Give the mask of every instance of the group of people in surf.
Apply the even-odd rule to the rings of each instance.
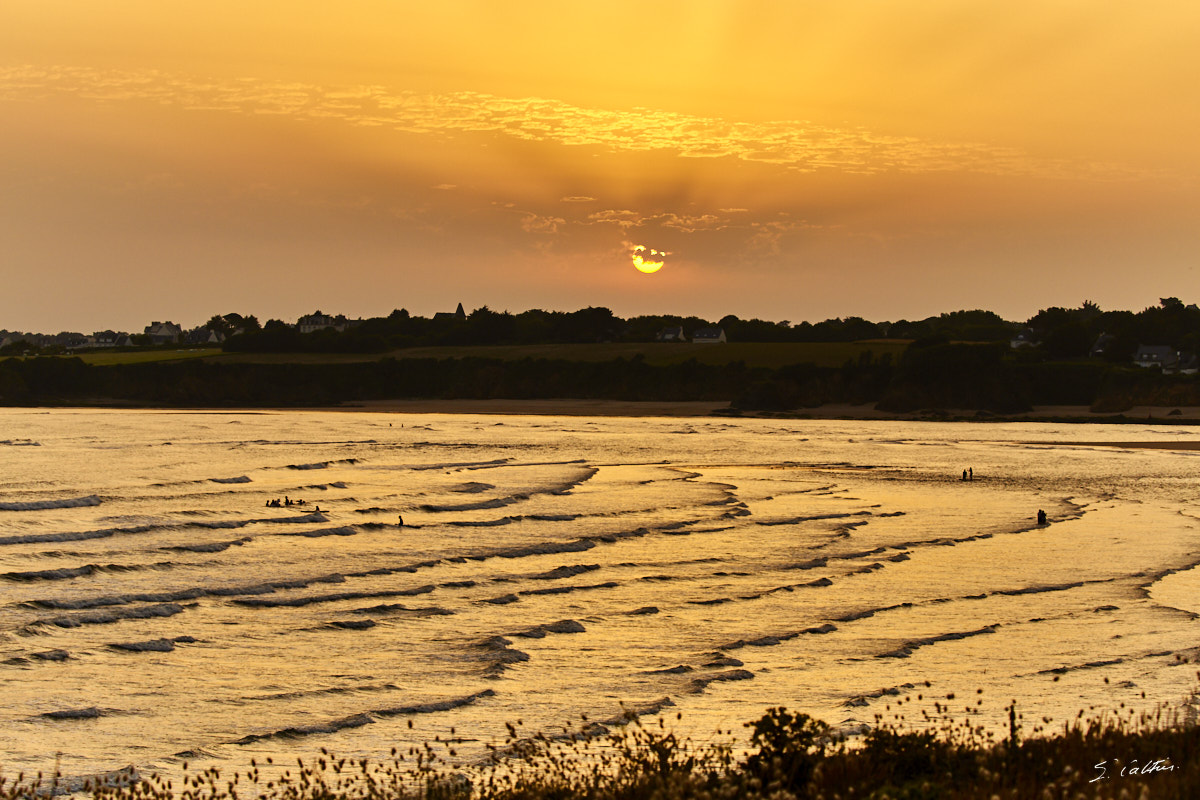
[[[277,498],[266,501],[266,507],[275,508],[279,508],[295,506],[306,506],[308,502],[302,499],[293,500],[286,496],[281,500]],[[312,509],[316,512],[320,512],[319,504]]]

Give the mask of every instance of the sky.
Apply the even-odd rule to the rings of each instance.
[[[789,2],[488,0],[388,1],[3,0],[0,17],[0,329],[36,332],[130,330],[167,318],[189,328],[229,311],[291,321],[314,310],[370,318],[400,308],[424,316],[462,306],[513,312],[607,306],[621,317],[661,313],[799,321],[851,316],[894,321],[980,307],[1020,321],[1049,306],[1139,310],[1169,295],[1195,303],[1200,248],[1200,5],[1192,0],[793,0]],[[664,265],[651,275],[635,269],[635,258],[652,253]]]

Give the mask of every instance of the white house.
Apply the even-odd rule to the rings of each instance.
[[[1163,345],[1140,345],[1134,357],[1134,362],[1137,366],[1148,368],[1156,366],[1166,370],[1174,369],[1178,363],[1178,354],[1172,347]]]
[[[357,323],[340,314],[336,316],[327,315],[318,310],[312,314],[300,317],[296,324],[297,330],[303,334],[331,328],[338,332],[342,332]]]
[[[1019,349],[1036,346],[1040,343],[1035,332],[1032,328],[1026,328],[1010,340],[1010,345],[1011,349]]]
[[[692,338],[693,343],[726,343],[725,331],[721,328],[709,328],[694,331]]]
[[[168,321],[164,322],[154,321],[144,329],[144,334],[150,337],[153,344],[165,344],[177,342],[183,331],[180,325]]]

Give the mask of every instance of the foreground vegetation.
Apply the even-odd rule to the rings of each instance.
[[[967,800],[999,798],[1200,798],[1200,732],[1192,712],[1182,718],[1141,715],[1119,709],[1084,720],[1081,715],[1054,734],[1037,725],[1031,738],[1023,736],[1023,721],[1014,701],[1008,708],[1008,731],[1001,737],[974,722],[970,705],[964,721],[952,721],[949,710],[950,695],[915,729],[881,720],[853,748],[833,735],[823,722],[777,707],[746,727],[751,729],[749,746],[740,756],[729,742],[699,746],[670,732],[660,719],[657,727],[644,727],[634,716],[617,732],[585,719],[578,729],[555,736],[521,738],[513,725],[504,747],[494,748],[490,765],[463,768],[450,765],[455,753],[451,744],[428,744],[382,762],[338,758],[324,751],[315,759],[288,770],[253,763],[249,772],[224,778],[216,768],[187,775],[180,785],[159,777],[141,779],[128,771],[80,788],[54,780],[0,779],[1,800],[32,800],[50,793],[81,790],[100,800],[430,800],[480,798],[484,800],[638,800],[656,798],[798,798],[942,798]]]
[[[249,354],[139,362],[128,360],[99,365],[61,356],[0,359],[0,405],[126,405],[160,407],[317,407],[349,402],[403,399],[591,399],[629,401],[711,401],[731,403],[731,411],[790,411],[830,404],[873,404],[887,412],[937,411],[1013,413],[1044,405],[1082,406],[1113,415],[1135,406],[1200,406],[1200,378],[1093,360],[1052,362],[1030,359],[1002,344],[969,344],[930,339],[913,341],[903,351],[871,343],[748,343],[740,345],[630,345],[610,344],[541,346],[536,357],[517,345],[481,358],[465,347],[453,357],[374,357],[357,354]],[[614,357],[613,348],[646,347],[650,352]]]

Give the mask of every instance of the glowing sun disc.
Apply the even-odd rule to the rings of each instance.
[[[652,273],[656,272],[664,266],[664,262],[660,261],[648,261],[638,254],[633,254],[632,259],[635,268],[644,273]]]
[[[656,272],[664,266],[664,261],[660,258],[668,253],[658,251],[653,249],[648,249],[644,246],[639,245],[633,248],[631,255],[632,262],[636,269],[643,273],[652,273]],[[642,255],[647,253],[649,257]]]

